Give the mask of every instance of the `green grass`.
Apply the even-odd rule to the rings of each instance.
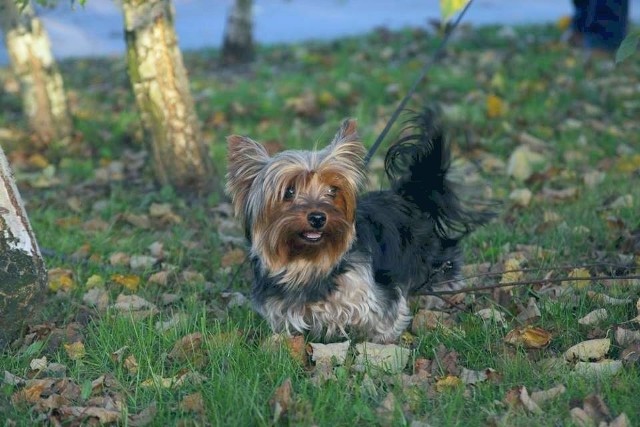
[[[401,376],[357,369],[351,359],[327,382],[317,384],[313,365],[302,365],[284,348],[265,347],[269,327],[247,306],[228,309],[220,291],[228,289],[249,295],[250,273],[222,267],[222,257],[230,251],[219,232],[220,218],[214,198],[196,202],[185,200],[170,189],[154,187],[148,162],[130,181],[97,183],[95,169],[145,148],[122,59],[65,61],[61,65],[67,90],[73,94],[77,140],[69,150],[32,148],[26,136],[7,145],[13,160],[41,151],[54,166],[60,184],[40,189],[31,185],[42,173],[16,160],[17,177],[40,245],[62,255],[47,258],[47,268],[71,268],[75,284],[69,292],[47,293],[39,321],[62,327],[78,321],[87,355],[75,362],[61,346],[49,344],[14,348],[0,355],[1,368],[24,378],[34,374],[28,364],[36,356],[67,365],[66,375],[84,391],[73,404],[84,406],[89,397],[109,395],[122,402],[124,413],[136,414],[155,402],[157,409],[152,425],[271,425],[275,416],[270,399],[285,379],[291,378],[293,392],[288,412],[277,424],[308,425],[404,425],[420,419],[432,425],[571,425],[569,410],[593,392],[599,393],[615,417],[624,411],[634,426],[640,423],[636,392],[640,384],[640,368],[629,364],[615,378],[585,379],[572,374],[570,365],[550,370],[540,365],[544,359],[560,356],[570,346],[591,337],[612,337],[615,327],[635,328],[627,321],[637,315],[634,305],[606,306],[588,297],[587,290],[638,300],[639,288],[595,282],[569,296],[554,298],[539,293],[539,287],[517,289],[502,308],[486,293],[467,297],[464,311],[454,314],[453,332],[441,328],[409,339],[413,354],[404,374],[412,374],[412,361],[435,358],[439,346],[458,353],[457,366],[475,370],[492,368],[500,374],[496,381],[438,391],[433,383],[448,372],[436,370],[431,380],[419,386],[403,386]],[[516,253],[521,245],[536,245],[550,252],[544,259],[528,254],[526,267],[554,268],[599,262],[620,262],[621,256],[639,261],[638,252],[623,251],[623,243],[640,225],[638,218],[640,164],[623,165],[640,152],[639,55],[612,69],[602,60],[583,65],[581,54],[557,43],[558,30],[547,27],[517,28],[514,40],[501,37],[497,28],[471,30],[452,44],[448,53],[431,71],[410,105],[415,108],[432,101],[443,103],[457,155],[477,166],[488,153],[506,162],[524,131],[547,143],[547,162],[538,169],[545,177],[525,184],[507,177],[504,169],[478,172],[504,204],[496,221],[467,238],[465,249],[468,263],[499,264]],[[371,144],[435,46],[436,39],[419,31],[402,31],[299,46],[261,48],[256,63],[245,69],[219,69],[215,50],[184,54],[206,139],[219,171],[225,171],[225,136],[232,133],[247,134],[259,140],[289,148],[309,148],[326,143],[345,116],[357,117],[364,143]],[[132,294],[109,278],[115,273],[134,274],[143,278],[137,294],[158,305],[160,313],[139,321],[110,309],[98,315],[82,303],[88,277],[102,276],[112,304],[119,293]],[[551,344],[542,350],[514,349],[503,342],[506,333],[517,326],[518,303],[526,304],[530,296],[536,296],[542,317],[533,324],[553,333]],[[165,285],[147,282],[153,270],[130,271],[128,267],[108,265],[112,253],[146,254],[152,242],[163,242],[166,259],[177,274]],[[8,425],[32,425],[57,414],[10,401],[19,388],[3,383],[0,387],[0,419]],[[530,392],[559,384],[565,385],[568,392],[542,405],[543,414],[537,415],[504,403],[508,391],[524,385]],[[152,203],[169,203],[181,222],[152,222],[149,228],[135,226],[123,219],[127,214],[147,215]],[[169,356],[176,341],[193,332],[204,336],[200,355],[206,361],[174,360]],[[18,94],[2,92],[1,128],[21,129]],[[602,306],[611,314],[598,328],[578,325],[577,319]],[[514,188],[531,188],[535,198],[527,208],[514,207],[507,197]],[[180,376],[189,370],[201,374],[200,379],[175,388],[163,388],[156,380]],[[484,307],[497,307],[506,314],[507,325],[481,321],[474,313]],[[542,196],[544,188],[578,188],[576,199],[553,201]],[[487,118],[486,97],[491,94],[501,97],[506,106],[503,116]],[[306,92],[316,97],[314,109],[297,113],[288,105]],[[140,367],[132,374],[113,353],[126,346]],[[180,403],[193,392],[202,394],[203,412],[186,410]],[[604,201],[631,194],[634,206],[608,210]],[[584,173],[595,170],[605,171],[604,182],[593,187],[583,185]],[[183,316],[183,322],[163,333],[154,324],[176,314]],[[91,393],[90,382],[108,373],[116,383]],[[390,392],[395,396],[395,409],[388,416],[377,410]],[[90,261],[72,261],[68,256],[88,243]],[[87,230],[87,220],[105,220],[106,229]],[[549,226],[540,226],[550,211],[561,218]],[[163,306],[162,299],[168,293],[179,295],[178,301]],[[623,349],[614,342],[609,357],[618,359]],[[185,270],[201,274],[193,280],[183,277]],[[529,280],[544,277],[545,271],[525,275]],[[568,119],[580,121],[578,127],[567,126]],[[486,284],[498,282],[499,276],[484,280]],[[589,230],[581,234],[573,230],[580,226]],[[615,218],[621,228],[610,227]],[[80,204],[67,203],[74,196]]]

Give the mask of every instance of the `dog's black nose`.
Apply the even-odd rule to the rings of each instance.
[[[315,229],[320,229],[325,225],[326,221],[326,214],[322,212],[312,212],[308,214],[307,219],[310,225]]]

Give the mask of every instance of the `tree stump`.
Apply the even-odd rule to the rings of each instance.
[[[4,153],[0,147],[0,350],[4,349],[10,342],[18,336],[26,321],[31,320],[36,310],[39,298],[43,295],[46,289],[47,277],[44,263],[8,163]]]

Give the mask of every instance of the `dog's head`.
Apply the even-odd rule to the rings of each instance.
[[[365,179],[364,156],[365,150],[358,138],[355,120],[345,120],[330,144],[320,151],[285,151],[270,157],[262,145],[246,137],[235,135],[228,137],[228,169],[226,190],[232,199],[235,213],[244,223],[247,234],[251,241],[253,253],[259,257],[270,275],[284,273],[290,276],[288,281],[294,281],[294,276],[302,280],[318,273],[327,273],[350,247],[355,236],[355,220],[356,196]]]

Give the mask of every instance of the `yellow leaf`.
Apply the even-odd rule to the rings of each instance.
[[[51,291],[56,292],[61,290],[67,292],[74,288],[74,282],[72,278],[72,271],[68,269],[55,268],[48,271],[48,286]]]
[[[455,14],[462,10],[467,3],[467,0],[440,0],[441,19],[445,22],[449,20]]]
[[[486,102],[487,116],[490,118],[496,118],[501,116],[505,113],[506,109],[504,101],[499,97],[492,94],[487,97]]]
[[[524,277],[524,273],[522,271],[521,261],[515,258],[510,258],[505,261],[504,266],[504,272],[501,277],[500,284],[505,284],[522,281]]]
[[[86,286],[87,289],[91,289],[91,288],[103,286],[105,281],[104,280],[100,275],[94,274],[87,279]]]
[[[447,375],[447,376],[440,379],[436,383],[436,391],[441,392],[453,389],[461,385],[463,381],[459,377],[451,375]]]
[[[585,278],[589,278],[592,276],[587,269],[583,268],[574,268],[568,275],[569,278],[577,278],[581,279]],[[575,280],[567,282],[569,283],[567,284],[576,288],[584,288],[589,285],[590,281],[584,280]]]
[[[120,285],[133,292],[136,292],[139,287],[140,283],[140,277],[136,275],[131,275],[115,274],[111,276],[111,280],[116,283]]]
[[[517,346],[517,345],[521,345],[526,348],[538,349],[546,347],[551,342],[551,334],[543,329],[536,327],[528,326],[524,328],[517,328],[511,331],[505,336],[504,341],[509,344]]]
[[[79,341],[71,344],[64,344],[64,348],[68,355],[70,359],[74,360],[78,360],[84,357],[86,353],[84,344]]]
[[[571,24],[572,20],[571,16],[566,15],[559,18],[556,23],[556,26],[560,31],[564,31],[568,29]]]
[[[618,172],[625,173],[632,173],[640,169],[640,154],[635,154],[628,156],[623,156],[617,163],[615,168]]]

